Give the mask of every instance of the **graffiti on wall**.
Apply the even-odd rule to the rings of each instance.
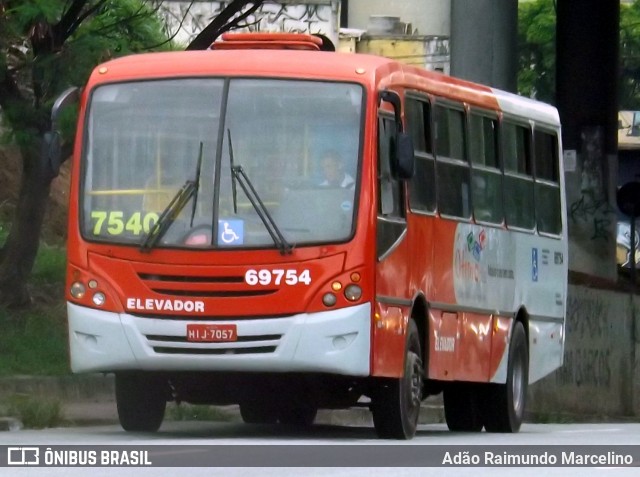
[[[605,178],[603,172],[603,166],[605,154],[603,149],[604,135],[602,127],[584,128],[581,136],[582,142],[582,166],[580,192],[580,197],[571,204],[569,210],[570,217],[574,223],[582,226],[590,240],[601,240],[607,242],[613,238],[613,227],[615,223],[615,211],[609,203],[605,189]]]
[[[610,345],[612,326],[608,319],[609,315],[607,304],[600,298],[596,296],[592,298],[569,294],[567,301],[566,332],[567,339],[565,348],[564,365],[555,374],[557,385],[582,386],[605,388],[612,384],[612,366],[613,352]]]
[[[264,32],[275,32],[319,33],[329,37],[337,46],[338,42],[339,16],[339,0],[315,3],[302,0],[298,3],[284,2],[265,2],[251,15],[243,23],[244,27],[237,31]],[[170,33],[175,35],[175,42],[186,45],[196,37],[230,2],[201,2],[179,1],[164,1],[161,10]]]

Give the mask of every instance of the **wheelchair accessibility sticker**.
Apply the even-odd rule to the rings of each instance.
[[[242,245],[244,242],[244,222],[241,220],[218,220],[218,245]]]

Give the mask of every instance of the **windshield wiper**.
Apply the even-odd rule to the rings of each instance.
[[[293,251],[293,247],[285,238],[271,215],[259,196],[252,183],[241,165],[235,165],[231,167],[232,175],[240,185],[268,232],[274,242],[282,255],[289,254]]]
[[[237,188],[236,184],[237,182],[236,177],[233,171],[234,169],[234,157],[231,136],[230,129],[227,129],[228,135],[229,152],[230,164],[232,187],[232,197],[234,214],[237,214]]]
[[[200,142],[198,159],[196,168],[195,183],[195,190],[190,223],[190,227],[193,227],[193,223],[196,211],[200,181],[201,170],[203,155],[203,142]]]
[[[200,176],[203,148],[203,144],[201,141],[199,155],[196,170],[196,175],[195,180],[187,180],[165,208],[160,215],[157,221],[145,237],[140,247],[140,252],[149,252],[166,233],[180,213],[191,199],[193,196],[194,202],[191,217],[191,226],[194,220]]]
[[[168,205],[162,212],[158,220],[146,236],[140,247],[140,252],[149,252],[164,235],[173,223],[179,214],[194,195],[197,189],[194,180],[187,180]]]

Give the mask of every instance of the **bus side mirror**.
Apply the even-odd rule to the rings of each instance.
[[[59,129],[59,121],[61,113],[68,107],[78,102],[80,90],[76,87],[71,87],[64,91],[56,100],[52,108],[51,117],[51,130],[45,133],[42,141],[41,158],[43,162],[44,169],[48,171],[52,178],[58,175],[61,164],[67,157],[63,157],[61,143],[61,135]]]
[[[396,144],[395,159],[396,157],[396,171],[399,179],[406,180],[410,179],[414,176],[415,165],[414,148],[411,136],[404,132],[399,132],[397,137]]]
[[[394,140],[392,169],[398,179],[407,180],[413,177],[415,168],[414,149],[411,136],[403,131],[401,116],[401,100],[399,96],[396,92],[388,90],[379,91],[379,102],[383,101],[388,102],[393,106],[396,129]]]
[[[44,168],[51,177],[54,178],[59,174],[59,170],[62,163],[61,141],[60,134],[56,131],[49,131],[44,134],[41,149],[41,158],[44,163]]]

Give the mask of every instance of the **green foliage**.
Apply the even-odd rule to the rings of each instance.
[[[171,48],[164,26],[151,0],[25,0],[17,1],[5,0],[5,9],[0,9],[0,79],[8,77],[13,90],[0,88],[0,106],[5,124],[10,130],[15,141],[22,146],[28,145],[49,128],[49,112],[55,98],[70,85],[82,86],[94,67],[101,62],[119,56],[136,52]],[[76,15],[68,16],[72,5],[83,5]]]
[[[66,46],[65,54],[61,56],[56,64],[58,71],[67,71],[66,85],[71,84],[79,85],[83,84],[91,70],[99,63],[112,58],[138,52],[163,49],[169,49],[170,45],[163,31],[163,24],[148,4],[139,0],[109,0],[100,10],[98,15],[90,21],[84,22]]]
[[[556,54],[555,50],[556,34],[556,21],[555,0],[537,0],[519,3],[518,25],[519,33],[519,60],[518,93],[548,102],[555,102],[555,70]],[[633,4],[621,4],[620,9],[620,54],[621,58],[620,83],[620,109],[640,110],[640,0],[636,0]]]
[[[0,336],[0,375],[7,376],[24,374],[33,375],[57,375],[68,374],[69,370],[68,361],[68,351],[65,306],[53,306],[48,302],[46,306],[36,306],[29,312],[0,309],[0,322],[3,332]]]
[[[63,422],[62,406],[60,401],[43,397],[36,397],[21,395],[13,395],[8,400],[7,409],[5,413],[10,416],[14,416],[20,419],[25,428],[32,429],[40,429],[60,426]]]
[[[66,266],[66,255],[65,250],[58,246],[52,245],[42,244],[39,250],[35,266],[32,277],[34,285],[46,285],[59,287],[63,287],[65,282]]]
[[[621,109],[634,110],[640,110],[640,2],[637,1],[630,5],[621,5],[620,36],[621,72],[620,93],[620,97]]]
[[[14,24],[18,30],[26,32],[35,23],[42,20],[49,23],[53,23],[57,20],[59,13],[59,2],[47,0],[29,0],[17,3],[15,3],[9,7],[9,12],[14,19]]]
[[[178,405],[177,404],[169,403],[166,416],[168,420],[181,421],[207,421],[228,422],[236,419],[233,415],[220,408],[214,406],[200,405],[193,405],[182,403]]]
[[[32,290],[34,306],[27,310],[0,309],[0,372],[0,377],[19,374],[38,375],[60,375],[69,373],[68,356],[68,340],[64,291],[66,254],[63,248],[51,246],[42,246],[39,251],[34,268]]]
[[[527,2],[519,4],[518,21],[519,51],[518,89],[520,94],[548,102],[553,102],[555,93],[555,34],[556,16],[554,0],[537,0],[532,2]]]

